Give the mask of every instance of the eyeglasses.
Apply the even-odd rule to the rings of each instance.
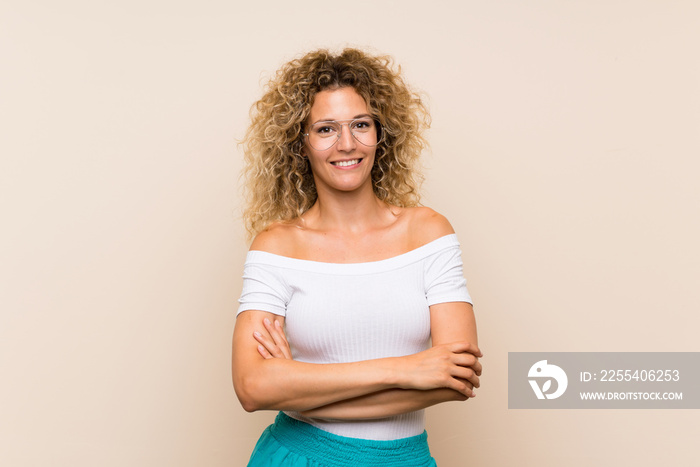
[[[330,149],[341,137],[343,125],[347,125],[351,134],[358,143],[370,147],[378,145],[382,140],[378,138],[377,131],[377,126],[371,117],[362,117],[356,119],[336,121],[332,120],[328,121],[323,121],[315,123],[310,127],[309,132],[304,134],[310,146],[314,149],[320,151]]]

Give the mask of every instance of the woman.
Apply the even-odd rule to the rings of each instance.
[[[255,235],[245,265],[243,288],[233,341],[233,383],[244,410],[280,410],[275,423],[264,432],[251,457],[249,466],[435,466],[427,445],[422,409],[441,402],[468,400],[478,386],[481,369],[474,316],[462,272],[459,245],[448,220],[428,208],[418,206],[416,161],[425,143],[421,133],[430,121],[420,98],[409,90],[387,57],[373,57],[356,49],[347,49],[337,56],[321,49],[285,64],[270,82],[262,99],[253,106],[251,126],[245,140],[249,200],[245,214],[248,230]]]

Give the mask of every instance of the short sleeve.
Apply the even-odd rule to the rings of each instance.
[[[269,312],[281,316],[285,316],[288,299],[287,287],[283,278],[280,273],[278,268],[266,264],[252,263],[247,261],[244,267],[243,284],[237,315],[246,310],[257,310]]]
[[[459,244],[445,248],[426,258],[425,270],[426,297],[429,306],[440,303],[453,302],[464,302],[473,303],[468,291],[463,273],[463,266]]]

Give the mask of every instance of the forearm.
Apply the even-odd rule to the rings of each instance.
[[[263,410],[289,410],[302,412],[394,388],[424,391],[447,388],[467,396],[472,396],[472,384],[478,386],[478,358],[470,352],[479,353],[466,342],[457,342],[434,347],[418,354],[348,363],[330,364],[314,364],[292,360],[282,329],[281,323],[273,325],[264,315],[258,317],[268,335],[256,331],[252,322],[256,313],[248,311],[239,317],[234,333],[233,372],[234,387],[244,409],[248,411]],[[406,412],[442,401],[425,400],[416,405],[404,405],[411,401],[407,397],[397,402],[397,410]],[[374,405],[378,407],[388,399],[379,399]],[[252,333],[260,345],[250,338]]]
[[[460,393],[451,389],[443,388],[430,390],[398,389],[389,389],[331,404],[302,412],[304,416],[311,418],[346,420],[374,419],[388,417],[423,409],[441,403],[451,401],[464,401],[468,398]]]
[[[253,367],[237,372],[234,358],[234,387],[245,409],[249,411],[260,410],[283,410],[304,411],[346,400],[356,398],[397,386],[392,376],[394,372],[392,359],[381,359],[339,364],[315,364],[277,358],[265,360],[260,360]]]

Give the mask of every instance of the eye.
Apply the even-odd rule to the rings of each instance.
[[[334,125],[326,123],[322,123],[313,126],[312,130],[314,134],[321,136],[331,136],[337,133],[338,129]]]
[[[356,130],[364,132],[369,130],[372,129],[373,125],[373,121],[368,119],[364,119],[362,120],[358,120],[353,123],[353,129]]]

